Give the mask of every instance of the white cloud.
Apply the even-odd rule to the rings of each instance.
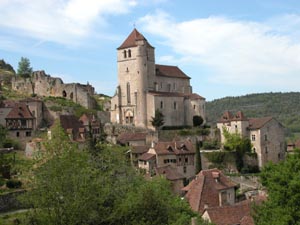
[[[283,86],[293,89],[297,88],[300,81],[300,33],[298,32],[300,25],[300,15],[286,15],[278,18],[271,23],[272,20],[264,22],[252,22],[232,20],[225,17],[212,17],[196,19],[188,21],[178,22],[163,11],[159,11],[152,15],[147,15],[139,20],[145,31],[159,36],[163,39],[163,43],[172,49],[176,54],[176,60],[174,57],[174,63],[180,61],[184,64],[198,64],[199,68],[204,67],[209,68],[211,74],[209,74],[211,82],[226,84],[235,84],[243,86],[253,86],[272,87],[282,89]],[[161,58],[170,61],[171,57],[167,56]]]
[[[42,41],[48,41],[71,45],[74,44],[78,44],[78,41],[92,32],[92,28],[95,23],[100,24],[106,24],[105,16],[110,15],[114,15],[126,13],[138,3],[134,0],[125,1],[127,0],[90,0],[88,1],[82,0],[10,0],[0,0],[0,15],[1,13],[0,27],[8,29],[9,31],[19,35],[29,36]]]

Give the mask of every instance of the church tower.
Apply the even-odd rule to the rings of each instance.
[[[121,45],[117,50],[118,81],[119,85],[117,90],[118,100],[115,104],[116,121],[121,124],[130,124],[141,127],[147,127],[147,92],[151,85],[155,75],[155,62],[154,49],[148,42],[144,36],[134,29],[124,42]]]

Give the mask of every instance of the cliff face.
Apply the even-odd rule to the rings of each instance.
[[[35,94],[39,96],[44,96],[63,97],[90,109],[95,107],[96,103],[93,97],[94,93],[94,87],[88,84],[86,85],[75,83],[64,84],[62,80],[63,79],[51,77],[49,74],[48,76],[44,71],[35,71],[30,78],[26,78],[26,79],[19,77],[14,76],[12,79],[12,89],[20,93],[31,95],[29,94]]]

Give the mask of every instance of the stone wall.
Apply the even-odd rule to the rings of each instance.
[[[48,75],[43,71],[35,71],[30,78],[25,79],[21,77],[14,76],[12,79],[12,89],[20,93],[26,94],[28,95],[35,94],[39,96],[44,96],[63,97],[72,100],[72,101],[81,105],[87,108],[95,108],[96,102],[92,97],[94,94],[94,87],[88,84],[86,85],[75,83],[64,84],[60,78],[55,78]]]

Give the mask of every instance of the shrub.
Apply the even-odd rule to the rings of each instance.
[[[6,182],[6,186],[9,188],[20,188],[22,186],[22,182],[18,180],[11,179]]]

